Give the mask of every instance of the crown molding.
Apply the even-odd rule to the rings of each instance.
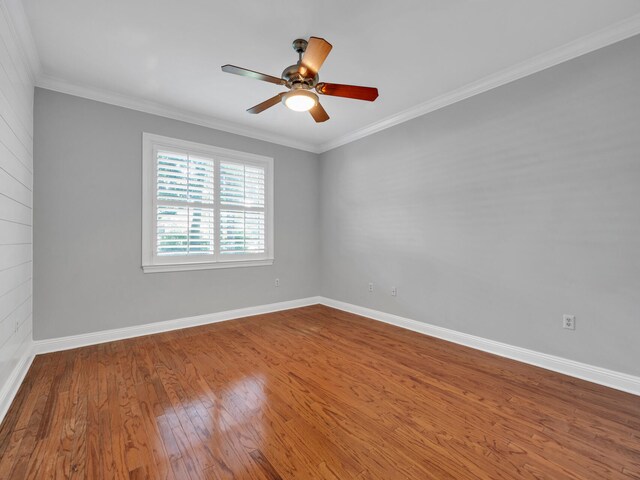
[[[258,129],[219,119],[212,116],[201,114],[155,102],[85,85],[78,84],[42,73],[36,80],[35,85],[40,88],[51,90],[96,101],[185,122],[280,145],[315,153],[320,153],[318,146],[288,137],[264,131]]]
[[[373,123],[330,141],[320,144],[304,142],[293,138],[264,131],[232,122],[151,101],[141,99],[86,85],[78,84],[44,74],[39,74],[34,83],[39,87],[169,118],[310,152],[320,154],[445,107],[557,65],[631,37],[640,33],[640,13],[622,21],[520,63]],[[33,53],[28,58],[37,58],[37,54],[24,12],[19,0],[0,0],[0,4],[20,4],[15,10],[21,12],[24,22],[18,22],[24,31],[20,38],[27,38],[24,42]]]
[[[319,147],[322,153],[352,142],[466,99],[520,79],[631,37],[640,33],[640,13],[629,18],[593,33],[585,36],[491,75],[444,94],[347,134],[329,142],[324,143]]]
[[[22,52],[21,58],[26,67],[33,82],[38,78],[42,70],[40,58],[38,53],[33,35],[21,0],[0,0],[0,10],[6,18],[10,28],[18,46]]]

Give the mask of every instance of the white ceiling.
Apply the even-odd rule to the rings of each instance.
[[[24,0],[24,6],[42,65],[43,85],[71,85],[89,91],[105,91],[174,108],[308,146],[315,151],[352,137],[354,132],[372,125],[384,125],[390,117],[532,59],[639,14],[640,0],[371,0],[367,1],[327,0],[301,2],[252,0],[238,1],[203,0]],[[334,47],[319,75],[322,81],[379,87],[380,97],[373,103],[324,96],[321,100],[332,119],[317,125],[307,113],[296,113],[278,105],[259,115],[249,115],[244,110],[282,91],[282,87],[220,72],[220,66],[228,63],[279,76],[284,67],[296,62],[296,55],[290,46],[295,37],[324,36]]]

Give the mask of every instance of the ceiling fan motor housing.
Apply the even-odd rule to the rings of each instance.
[[[284,69],[282,73],[281,78],[287,82],[287,86],[291,88],[295,85],[310,89],[316,86],[319,80],[318,74],[316,74],[312,77],[306,77],[302,75],[299,71],[299,64],[294,64],[296,65],[291,65]]]

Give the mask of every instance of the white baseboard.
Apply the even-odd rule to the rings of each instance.
[[[12,403],[33,361],[35,355],[34,354],[33,345],[29,344],[26,348],[21,357],[18,363],[14,368],[10,376],[0,390],[0,423],[2,422]]]
[[[550,370],[640,396],[640,377],[610,370],[476,336],[367,308],[319,296],[190,317],[118,329],[51,339],[33,341],[33,349],[27,353],[0,394],[0,419],[6,412],[35,354],[54,352],[112,341],[119,340],[190,327],[317,304],[321,304],[434,337]]]
[[[320,297],[310,297],[306,298],[226,311],[140,325],[98,332],[34,341],[35,353],[39,354],[65,350],[102,343],[191,327],[256,315],[296,308],[320,303]]]
[[[359,315],[462,345],[550,370],[640,396],[640,377],[610,370],[563,358],[495,341],[437,326],[387,313],[339,301],[320,296],[319,303],[341,310]]]

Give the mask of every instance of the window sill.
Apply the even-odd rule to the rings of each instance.
[[[220,269],[232,268],[251,267],[272,265],[274,260],[272,259],[265,259],[263,260],[253,260],[233,261],[209,263],[192,263],[170,264],[148,265],[143,265],[142,268],[144,273],[157,273],[183,271],[199,270]]]

